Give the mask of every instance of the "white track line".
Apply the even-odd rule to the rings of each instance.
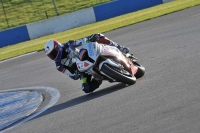
[[[34,113],[28,117],[18,123],[17,123],[6,129],[2,131],[0,131],[0,133],[6,132],[7,131],[19,125],[24,123],[37,116],[48,109],[49,108],[53,106],[59,99],[60,98],[60,94],[58,90],[53,88],[47,87],[28,87],[26,88],[19,88],[10,90],[6,90],[0,91],[0,93],[12,91],[21,91],[25,90],[25,91],[29,90],[33,90],[35,91],[40,90],[44,90],[50,94],[51,95],[51,99],[47,105],[43,108],[37,112]]]
[[[6,60],[0,61],[0,63],[4,63],[4,62],[12,60],[18,58],[29,55],[36,53],[38,52],[36,51],[37,52],[33,52],[22,55],[11,58]]]

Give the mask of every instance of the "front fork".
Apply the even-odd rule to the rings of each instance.
[[[124,56],[125,56],[131,60],[133,62],[137,62],[137,58],[132,54],[126,53],[128,54],[124,54]]]

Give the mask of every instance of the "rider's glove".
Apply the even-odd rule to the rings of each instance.
[[[98,34],[92,34],[92,35],[88,37],[88,40],[91,42],[96,42],[98,40],[99,36]]]
[[[77,69],[74,74],[74,78],[77,79],[79,79],[81,76],[81,74]]]
[[[68,76],[74,80],[78,80],[80,77],[80,72],[78,72],[78,69],[77,72],[76,70],[74,74],[71,74]]]
[[[74,40],[70,40],[68,41],[62,44],[67,45],[75,44],[76,41]]]

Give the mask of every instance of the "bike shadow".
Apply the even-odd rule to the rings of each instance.
[[[122,89],[126,87],[126,85],[121,83],[119,83],[110,87],[105,88],[98,91],[96,91],[93,93],[88,94],[72,99],[68,101],[54,106],[50,108],[41,114],[34,118],[35,119],[39,118],[40,117],[44,117],[42,116],[48,115],[55,112],[65,109],[72,107],[76,105],[81,104],[88,101],[98,98],[103,96],[114,92]]]

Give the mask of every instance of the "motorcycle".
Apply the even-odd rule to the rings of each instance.
[[[83,73],[86,73],[93,76],[95,79],[100,80],[106,80],[110,82],[120,82],[122,83],[131,85],[136,83],[136,79],[137,79],[143,76],[145,72],[145,69],[132,54],[123,54],[118,48],[111,46],[103,44],[99,44],[96,42],[88,42],[90,43],[86,43],[82,44],[82,48],[80,50],[76,48],[75,49],[73,45],[70,45],[70,49],[77,55],[72,58],[72,62],[76,63],[78,70]]]

